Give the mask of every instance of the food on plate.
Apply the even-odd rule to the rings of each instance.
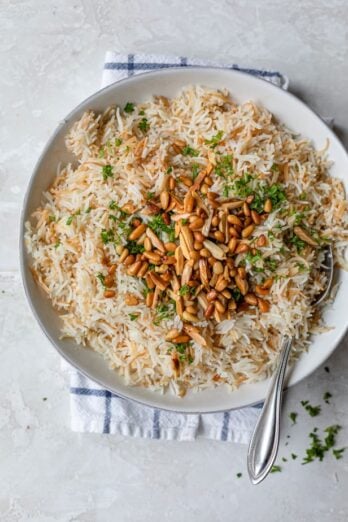
[[[333,245],[336,264],[347,268],[344,252],[347,245],[347,205],[342,181],[329,176],[328,144],[316,151],[310,141],[290,131],[266,109],[251,101],[238,105],[228,93],[191,85],[172,99],[157,95],[145,103],[111,107],[101,115],[88,110],[70,129],[65,143],[77,160],[67,166],[59,166],[55,180],[44,196],[43,202],[26,225],[26,242],[35,279],[47,294],[62,318],[62,335],[101,353],[129,384],[163,390],[170,387],[181,397],[189,390],[228,385],[232,390],[243,383],[263,379],[274,366],[282,335],[292,335],[294,358],[309,346],[309,334],[325,331],[320,311],[310,305],[325,286],[325,273],[320,269],[324,259],[323,246],[329,242]]]

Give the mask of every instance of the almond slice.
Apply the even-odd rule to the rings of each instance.
[[[221,260],[226,259],[226,256],[224,251],[217,245],[211,241],[206,239],[203,243],[204,247],[210,252],[215,259]]]

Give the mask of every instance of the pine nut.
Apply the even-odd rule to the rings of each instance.
[[[144,241],[144,247],[145,251],[151,251],[152,249],[152,244],[149,238],[147,236]]]
[[[269,288],[264,288],[260,285],[256,285],[255,288],[255,292],[259,295],[265,296],[269,294]]]
[[[226,289],[221,292],[224,297],[228,300],[231,299],[232,295],[230,291]]]
[[[231,299],[228,304],[228,309],[231,310],[236,310],[237,306],[237,305],[234,299]]]
[[[203,194],[207,194],[208,190],[209,190],[209,186],[205,183],[203,183],[200,189],[200,192]]]
[[[177,329],[172,329],[166,334],[165,339],[165,340],[169,341],[179,336],[180,335],[180,331]]]
[[[252,203],[253,199],[254,201],[255,196],[253,195],[249,195],[246,199],[246,201],[248,204]]]
[[[222,292],[228,285],[229,283],[224,277],[220,276],[216,284],[215,283],[215,288],[218,292]]]
[[[109,287],[113,286],[114,282],[114,278],[110,275],[109,275],[104,278],[104,284],[107,288],[111,288]]]
[[[233,225],[237,225],[242,227],[243,226],[242,222],[236,215],[232,214],[228,215],[227,218],[228,223],[229,223]]]
[[[194,315],[197,315],[197,310],[196,306],[192,305],[188,305],[190,306],[187,306],[185,310],[190,313]]]
[[[177,247],[177,245],[173,242],[168,242],[164,244],[165,250],[168,252],[175,252],[175,251]]]
[[[212,267],[213,267],[214,263],[215,265],[216,259],[212,256],[210,256],[207,260],[209,265]]]
[[[201,258],[202,257],[206,257],[206,258],[210,257],[211,254],[209,250],[205,248],[202,248],[200,251]]]
[[[215,308],[215,304],[212,302],[211,302],[206,309],[204,315],[206,319],[208,319],[213,315]]]
[[[239,243],[235,251],[236,254],[244,253],[249,251],[250,249],[249,245],[248,245],[245,243]]]
[[[214,227],[218,226],[219,222],[219,220],[218,216],[214,216],[212,219],[212,226]]]
[[[173,177],[169,177],[168,183],[168,187],[170,190],[174,190],[175,186],[175,181]]]
[[[195,250],[190,252],[190,258],[194,260],[195,262],[199,260],[200,258],[200,253]]]
[[[144,256],[148,259],[150,260],[150,262],[156,265],[160,264],[161,260],[161,256],[158,254],[154,252],[144,252]]]
[[[268,278],[267,281],[266,279],[262,285],[263,290],[264,289],[268,289],[271,288],[271,287],[273,283],[273,278]]]
[[[135,256],[131,254],[132,255],[128,255],[124,261],[123,265],[128,266],[134,263],[135,261]]]
[[[215,231],[214,234],[215,239],[220,242],[223,243],[225,239],[225,236],[221,231],[217,230],[219,231]]]
[[[122,245],[117,245],[116,248],[116,253],[119,255],[121,255],[124,249],[124,246]]]
[[[123,263],[127,257],[129,253],[128,249],[126,248],[125,247],[121,254],[119,259],[120,263]]]
[[[254,210],[252,210],[251,213],[251,217],[253,221],[256,225],[259,225],[261,223],[261,219],[258,213]]]
[[[213,182],[211,178],[207,175],[205,179],[205,182],[210,188],[213,184]]]
[[[139,271],[142,266],[142,262],[141,261],[137,261],[131,265],[130,266],[127,271],[127,274],[133,276],[137,275]]]
[[[199,320],[197,316],[186,311],[184,311],[182,315],[184,321],[193,322],[198,322]]]
[[[263,299],[259,298],[256,300],[258,301],[258,305],[259,309],[262,313],[266,313],[269,311],[270,307],[270,306],[269,302]]]
[[[215,261],[213,267],[213,271],[214,273],[219,275],[222,274],[224,269],[222,263],[219,261],[217,261],[213,260]]]
[[[172,339],[172,342],[175,344],[186,343],[190,341],[190,337],[187,335],[180,335]]]
[[[145,274],[146,273],[149,266],[149,263],[145,262],[146,263],[142,263],[142,265],[137,275],[138,277],[142,278]]]
[[[264,207],[264,212],[269,213],[272,211],[272,203],[271,199],[267,199],[265,202]]]
[[[253,232],[255,228],[255,226],[254,224],[250,224],[250,225],[243,229],[242,232],[242,237],[244,238],[248,238]]]
[[[215,308],[219,313],[223,314],[225,311],[225,307],[220,301],[216,301],[215,304]]]
[[[192,179],[186,176],[179,176],[179,180],[186,186],[189,188],[193,185],[193,183]]]
[[[250,293],[247,293],[244,298],[247,303],[251,305],[256,306],[258,304],[258,300],[256,296],[254,294]]]
[[[245,216],[250,216],[250,209],[247,203],[245,201],[243,204],[243,212]]]
[[[110,275],[114,275],[114,274],[116,270],[117,266],[116,264],[112,264],[108,269],[108,274]]]
[[[191,222],[189,226],[189,229],[193,231],[201,229],[204,223],[203,219],[198,217],[199,218],[195,218],[194,221]]]
[[[229,234],[233,237],[237,238],[239,237],[239,233],[237,229],[236,228],[232,226],[233,227],[229,227]]]
[[[129,240],[135,240],[139,238],[144,233],[146,229],[146,225],[143,223],[142,223],[134,229],[129,236]]]
[[[267,240],[265,235],[263,234],[261,234],[257,240],[256,242],[256,246],[258,247],[262,247],[266,245]]]
[[[215,201],[219,196],[219,194],[215,192],[211,191],[210,190],[207,194],[207,197],[209,201]]]
[[[110,298],[115,296],[116,294],[114,290],[106,290],[104,293],[104,297],[106,298]]]
[[[243,267],[238,267],[237,271],[239,276],[243,279],[245,279],[247,274],[246,273],[246,269]]]
[[[233,254],[237,246],[237,238],[233,237],[232,237],[229,242],[228,246],[230,253],[232,253]]]
[[[198,231],[196,231],[193,233],[195,241],[202,242],[203,242],[205,238],[204,237],[202,233]]]
[[[153,302],[154,296],[154,292],[148,292],[148,294],[146,296],[146,305],[149,307],[151,307]]]
[[[209,302],[213,301],[217,299],[218,295],[216,291],[217,290],[211,290],[211,291],[207,293],[207,299]]]
[[[239,275],[236,275],[235,277],[235,281],[238,288],[244,297],[247,294],[248,290],[248,284],[246,280],[241,278]]]

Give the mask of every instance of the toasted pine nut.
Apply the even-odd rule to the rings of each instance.
[[[206,309],[204,315],[206,319],[208,319],[213,315],[215,308],[215,304],[212,302],[211,302]]]
[[[245,300],[248,304],[256,306],[258,304],[258,300],[256,296],[254,294],[250,293],[247,293],[244,298]]]
[[[175,186],[175,180],[174,178],[170,176],[168,182],[168,186],[169,190],[174,190]]]
[[[273,278],[268,278],[267,281],[266,279],[262,285],[262,288],[267,289],[271,288],[271,287],[273,283]]]
[[[234,299],[231,299],[228,303],[228,309],[231,310],[236,310],[237,306],[237,305]]]
[[[198,251],[197,253],[197,250],[195,250],[190,252],[190,258],[194,260],[194,261],[198,261],[200,259],[200,255]]]
[[[252,203],[253,199],[254,201],[255,196],[253,195],[249,195],[246,199],[246,201],[248,204]]]
[[[129,253],[128,249],[126,248],[125,247],[121,254],[119,260],[122,264],[124,262],[127,257]]]
[[[160,264],[161,260],[161,256],[158,254],[154,252],[144,252],[144,256],[148,259],[151,261],[150,262],[157,265]]]
[[[144,245],[145,251],[151,251],[152,249],[152,244],[149,238],[147,236],[144,241]]]
[[[249,245],[248,245],[245,243],[239,243],[235,251],[236,254],[248,252],[250,249]]]
[[[207,175],[205,179],[205,182],[210,188],[213,184],[213,182],[211,178]]]
[[[218,312],[222,314],[225,312],[225,307],[220,301],[216,301],[215,303],[215,307]]]
[[[256,242],[256,246],[258,247],[262,247],[266,245],[267,241],[266,236],[263,234],[261,234],[257,240]]]
[[[146,229],[146,225],[143,223],[142,223],[134,229],[129,236],[129,240],[135,240],[139,238],[144,233]]]
[[[200,192],[203,194],[207,194],[208,190],[209,190],[209,186],[205,183],[204,182],[200,188]]]
[[[114,274],[116,270],[117,266],[116,264],[112,264],[108,269],[108,274],[110,275],[114,275]]]
[[[113,290],[106,290],[104,293],[104,297],[106,298],[110,298],[115,296],[116,294],[117,293]]]
[[[138,274],[139,271],[142,266],[142,262],[141,261],[137,261],[131,265],[130,266],[127,271],[127,274],[130,275],[134,276]]]
[[[238,288],[244,297],[247,294],[248,290],[248,284],[246,280],[247,279],[243,279],[238,275],[235,276],[235,281]]]
[[[260,285],[256,285],[255,287],[255,291],[258,295],[262,295],[265,296],[269,294],[269,288],[264,288]]]
[[[250,209],[247,203],[245,201],[243,204],[243,212],[245,216],[250,216]]]
[[[168,252],[175,252],[175,251],[177,247],[177,245],[173,242],[168,242],[164,244],[165,250]]]
[[[165,191],[162,191],[160,195],[160,200],[161,206],[165,211],[168,207],[170,202],[170,195],[168,191],[164,190]]]
[[[237,238],[239,237],[239,233],[237,229],[235,227],[231,226],[230,228],[229,226],[229,232],[230,236]]]
[[[214,258],[213,272],[219,275],[224,272],[223,271],[224,269],[222,263],[219,261],[215,261],[215,259]]]
[[[207,257],[207,258],[211,256],[211,254],[209,250],[205,248],[202,248],[200,251],[201,258],[202,257]]]
[[[233,225],[237,225],[242,227],[243,225],[242,221],[238,218],[239,217],[233,214],[231,214],[227,216],[227,222]]]
[[[194,245],[193,245],[195,250],[200,251],[203,247],[203,243],[202,243],[198,241],[194,241]]]
[[[266,313],[269,311],[270,307],[270,306],[269,302],[263,299],[259,298],[256,300],[258,301],[258,305],[259,309],[262,313]]]
[[[189,226],[189,229],[193,231],[201,229],[204,223],[204,221],[202,218],[198,217],[194,219],[195,220],[191,222]]]
[[[220,230],[214,232],[214,237],[218,240],[216,241],[223,242],[224,242],[225,238],[225,236]]]
[[[237,238],[233,237],[232,237],[229,242],[228,246],[230,253],[234,253],[235,250],[237,246]]]
[[[219,277],[219,278],[216,284],[215,283],[215,288],[218,292],[222,292],[228,285],[229,283],[224,277],[220,276]]]
[[[221,293],[227,300],[231,299],[232,296],[230,291],[226,289],[221,292]]]
[[[189,188],[193,185],[193,183],[192,179],[186,176],[180,176],[179,179],[183,184]]]
[[[116,253],[119,255],[121,255],[124,249],[124,246],[122,245],[117,245],[116,248]]]
[[[148,292],[148,294],[146,296],[146,305],[149,307],[151,307],[153,302],[154,296],[154,292]]]
[[[192,305],[190,305],[185,308],[186,311],[192,314],[197,315],[197,310],[196,306]]]
[[[214,227],[218,226],[219,222],[219,220],[218,216],[214,216],[212,219],[212,226],[214,226]]]
[[[131,223],[133,227],[133,228],[137,228],[142,222],[139,218],[134,218]]]
[[[259,225],[261,223],[261,219],[259,215],[255,210],[251,210],[251,217],[253,221],[256,225]]]
[[[184,321],[193,322],[198,322],[199,320],[197,316],[186,311],[184,311],[182,315]]]
[[[264,212],[269,213],[272,211],[272,203],[271,199],[267,199],[265,202],[264,207]]]
[[[215,192],[211,191],[210,190],[207,194],[208,200],[211,201],[215,201],[219,196],[219,194]],[[207,178],[206,182],[207,182],[209,178]]]
[[[149,263],[145,262],[145,263],[143,262],[141,267],[138,273],[137,274],[138,277],[142,278],[145,274],[149,266]]]
[[[255,228],[255,225],[253,224],[251,224],[242,230],[242,236],[243,238],[247,238],[251,235]]]
[[[190,341],[190,337],[187,335],[179,335],[172,339],[172,341],[173,343],[178,344],[182,343],[186,343]]]
[[[208,293],[206,297],[209,302],[213,301],[217,299],[218,295],[216,291],[217,290],[212,290],[209,292]]]
[[[169,341],[179,336],[180,335],[180,331],[177,329],[172,329],[166,334],[165,339]]]
[[[114,278],[110,275],[109,275],[104,278],[104,284],[107,288],[111,288],[109,287],[113,286],[114,282]]]
[[[194,233],[193,233],[195,241],[202,242],[203,242],[205,238],[204,238],[203,234],[199,231],[194,231]]]
[[[239,276],[243,279],[245,279],[247,274],[246,273],[246,269],[243,267],[238,267],[237,271]]]
[[[123,265],[128,266],[134,263],[135,261],[135,256],[131,254],[129,255],[128,255],[124,261]]]

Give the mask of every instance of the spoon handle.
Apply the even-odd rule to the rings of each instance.
[[[247,461],[248,471],[252,484],[259,484],[269,473],[273,465],[277,455],[280,433],[280,414],[282,398],[282,393],[287,364],[292,343],[292,338],[284,337],[282,343],[279,359],[278,366],[272,378],[271,385],[259,418],[253,433],[248,450]]]

